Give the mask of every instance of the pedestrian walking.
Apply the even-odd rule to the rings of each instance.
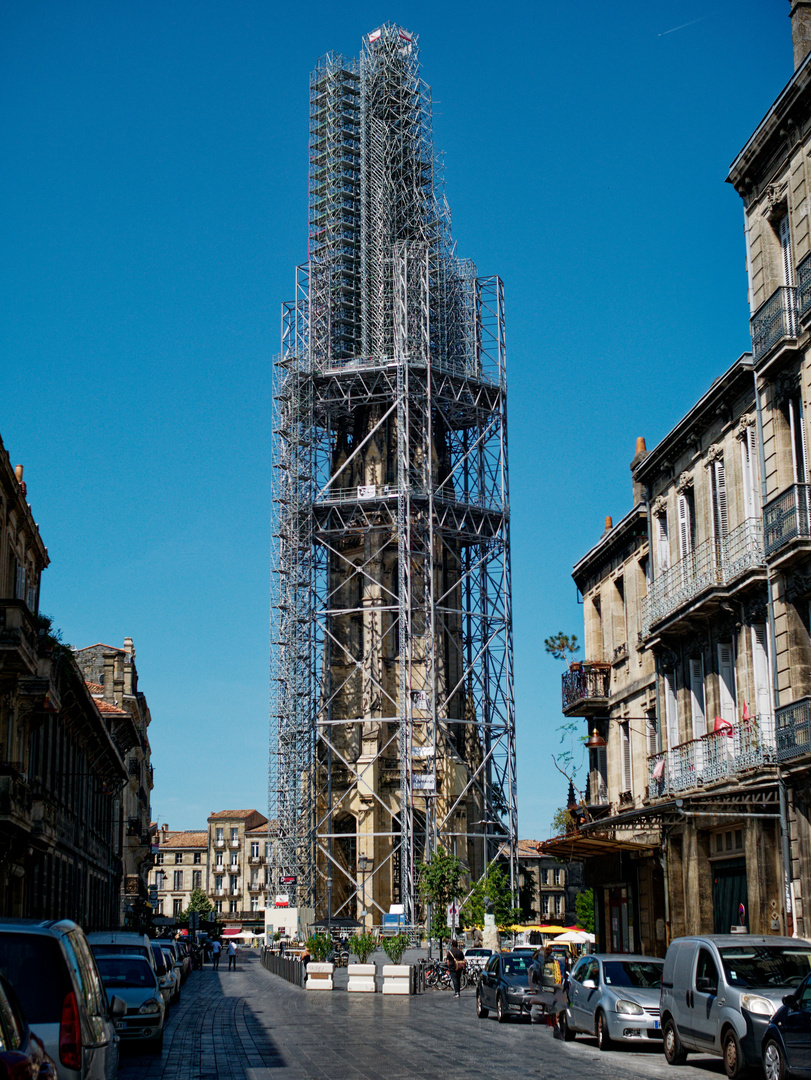
[[[447,965],[454,989],[454,997],[460,997],[460,982],[461,974],[465,971],[466,963],[463,952],[459,949],[457,939],[451,940],[446,956]]]
[[[228,955],[228,970],[236,970],[237,945],[233,937],[228,943],[227,951]]]
[[[216,938],[213,942],[211,947],[213,964],[213,969],[218,970],[221,951],[221,944]]]

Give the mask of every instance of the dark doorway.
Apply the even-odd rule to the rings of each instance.
[[[745,858],[741,857],[713,863],[713,898],[714,932],[726,934],[731,932],[731,926],[748,925],[748,902],[746,868]]]

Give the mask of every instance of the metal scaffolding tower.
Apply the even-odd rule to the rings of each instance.
[[[364,37],[360,61],[331,54],[318,63],[310,82],[309,261],[297,270],[295,299],[283,307],[281,355],[275,365],[271,740],[269,798],[272,838],[271,895],[287,877],[290,902],[313,907],[321,917],[359,917],[367,927],[379,923],[392,904],[402,904],[409,924],[418,916],[416,881],[420,862],[439,846],[456,853],[474,881],[496,857],[507,859],[515,889],[516,808],[503,283],[496,277],[479,277],[473,264],[457,257],[433,146],[430,90],[420,77],[416,36],[390,23]]]

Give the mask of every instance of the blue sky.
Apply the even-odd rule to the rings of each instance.
[[[316,59],[329,50],[357,55],[362,34],[391,19],[419,34],[424,76],[434,89],[436,146],[445,152],[447,191],[459,253],[506,281],[520,835],[542,838],[567,792],[549,757],[558,747],[561,665],[543,653],[543,637],[558,630],[583,634],[570,567],[602,534],[605,514],[617,520],[630,508],[630,463],[639,434],[650,448],[749,344],[741,200],[724,180],[727,167],[793,71],[787,0],[644,0],[515,3],[311,3],[295,7],[252,0],[143,0],[125,5],[89,0],[31,0],[5,5],[0,60],[0,202],[5,210],[0,265],[0,433],[14,463],[24,463],[30,502],[51,556],[41,602],[72,645],[135,643],[140,681],[153,713],[154,815],[172,828],[200,827],[213,809],[267,805],[271,366],[279,347],[280,303],[292,296],[294,266],[306,258],[307,78]]]

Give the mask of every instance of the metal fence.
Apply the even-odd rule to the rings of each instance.
[[[809,485],[805,483],[795,483],[764,505],[764,543],[766,555],[770,555],[792,540],[798,538],[805,539],[809,538]]]
[[[562,675],[562,698],[563,710],[579,701],[589,699],[608,699],[609,694],[611,669],[607,663],[593,666],[585,663],[575,666]]]
[[[797,311],[796,292],[794,287],[781,286],[757,309],[750,322],[750,326],[755,362],[759,361],[765,356],[784,338],[795,338],[797,334]]]
[[[303,987],[305,979],[305,967],[301,961],[291,957],[279,955],[268,948],[263,947],[261,957],[261,963],[268,971],[299,987]]]
[[[803,755],[811,753],[811,698],[806,697],[776,710],[776,741],[778,761],[787,761]]]

